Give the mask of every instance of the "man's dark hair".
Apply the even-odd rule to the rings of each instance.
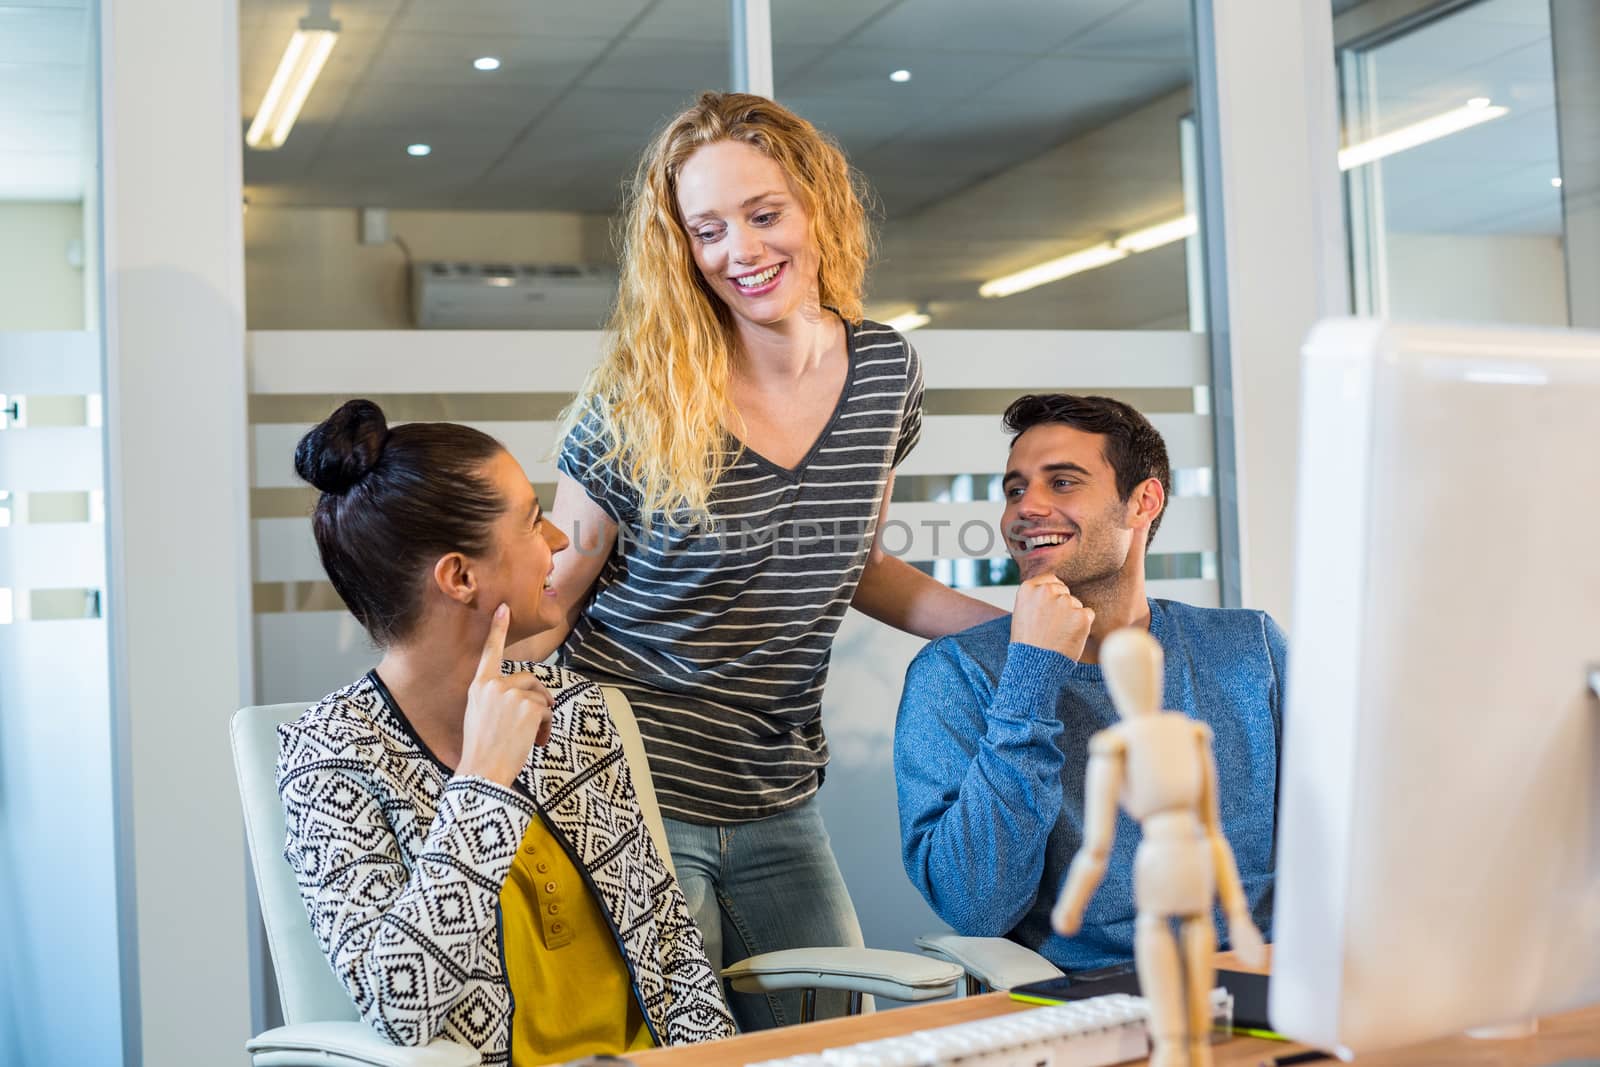
[[[1065,394],[1027,394],[1014,401],[1003,414],[1004,425],[1012,435],[1012,445],[1026,431],[1044,423],[1058,423],[1105,437],[1103,454],[1114,471],[1118,495],[1125,504],[1137,486],[1154,477],[1161,483],[1167,498],[1171,497],[1170,463],[1163,439],[1146,417],[1129,405],[1108,397]],[[1164,515],[1164,510],[1150,524],[1146,547],[1152,541]]]
[[[406,639],[417,623],[431,566],[441,555],[456,551],[477,556],[492,544],[492,525],[507,506],[482,468],[504,449],[497,440],[475,429],[451,423],[411,423],[390,429],[380,408],[369,400],[351,400],[300,439],[295,456],[296,473],[322,491],[313,513],[314,533],[324,567],[338,594],[380,647]]]

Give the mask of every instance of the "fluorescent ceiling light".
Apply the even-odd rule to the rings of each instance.
[[[1345,171],[1501,117],[1508,113],[1508,107],[1495,105],[1486,97],[1475,97],[1463,106],[1342,149],[1338,155],[1340,169]]]
[[[1196,216],[1184,215],[1121,237],[984,283],[979,290],[983,297],[1003,297],[1105,265],[1197,234],[1198,226]],[[1488,97],[1474,97],[1466,105],[1339,151],[1339,169],[1348,170],[1506,115],[1510,109],[1493,104]],[[1552,178],[1551,185],[1560,188],[1561,178]]]
[[[246,144],[253,148],[264,150],[278,149],[285,142],[310,91],[338,40],[339,23],[329,18],[308,17],[300,21],[300,27],[291,39],[246,134]]]
[[[407,151],[409,155],[416,157],[421,157],[428,156],[432,150],[430,145],[422,143],[415,143],[407,146]]]
[[[1004,297],[1126,258],[1130,253],[1107,242],[1045,262],[1018,272],[985,282],[979,288],[982,297]]]
[[[927,325],[932,319],[931,315],[919,309],[886,320],[883,324],[901,333],[909,332]]]
[[[1184,215],[1172,220],[1130,233],[1116,240],[1115,247],[1129,253],[1141,253],[1195,235],[1198,229],[1197,218],[1192,215]]]
[[[911,71],[904,69],[899,69],[892,72],[889,76],[890,80],[897,83],[904,83],[910,81],[912,77]]]
[[[476,59],[473,64],[476,70],[488,72],[497,70],[501,67],[501,62],[498,58],[490,56],[485,56]]]

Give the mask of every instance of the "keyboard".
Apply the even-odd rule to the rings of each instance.
[[[986,1067],[1099,1067],[1147,1058],[1150,1047],[1146,1025],[1147,1011],[1145,999],[1125,994],[1112,994],[821,1051],[766,1061],[749,1067],[940,1067],[981,1062]]]

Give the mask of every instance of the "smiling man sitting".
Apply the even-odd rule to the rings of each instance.
[[[1071,972],[1133,959],[1134,930],[1133,861],[1137,830],[1123,813],[1103,885],[1090,904],[1080,933],[1069,940],[1052,932],[1049,915],[1066,870],[1082,839],[1084,783],[1090,735],[1119,721],[1097,663],[1101,639],[1122,626],[1148,628],[1167,655],[1164,705],[1206,722],[1214,732],[1222,823],[1236,854],[1254,919],[1270,935],[1275,797],[1286,667],[1285,637],[1270,617],[1260,611],[1207,609],[1146,597],[1145,561],[1168,497],[1171,476],[1165,444],[1146,417],[1109,397],[1022,396],[1004,414],[1013,439],[1004,482],[1004,535],[1022,576],[1013,613],[929,644],[909,667],[894,739],[903,858],[907,873],[939,916],[960,934],[1010,937]]]

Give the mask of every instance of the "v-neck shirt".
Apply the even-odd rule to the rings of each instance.
[[[848,367],[835,409],[803,461],[786,469],[727,436],[729,465],[710,493],[710,527],[676,528],[658,518],[646,535],[639,515],[640,495],[625,475],[625,461],[602,462],[611,431],[592,404],[569,434],[557,462],[618,525],[618,540],[560,654],[563,664],[624,691],[636,712],[663,814],[697,824],[749,821],[790,809],[814,795],[829,757],[820,714],[831,645],[860,580],[878,526],[881,498],[892,472],[920,438],[923,388],[920,360],[902,335],[886,326],[868,321],[846,328]]]

